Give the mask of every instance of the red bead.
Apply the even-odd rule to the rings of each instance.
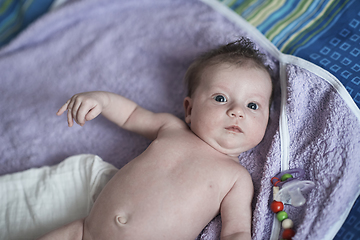
[[[270,207],[271,209],[274,213],[278,213],[278,212],[283,210],[284,208],[284,206],[282,202],[276,201],[275,200],[271,203]]]
[[[285,229],[282,234],[282,238],[287,240],[291,240],[294,235],[295,235],[295,231],[291,229]]]

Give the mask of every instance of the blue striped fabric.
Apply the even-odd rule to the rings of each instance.
[[[31,23],[44,13],[47,12],[54,0],[0,0],[0,48],[6,44]]]
[[[315,23],[310,26],[306,28],[306,31],[302,31],[302,33],[286,47],[283,51],[290,54],[296,54],[303,49],[303,46],[309,46],[308,42],[313,43],[321,36],[321,34],[326,32],[332,29],[337,29],[332,27],[337,23],[337,21],[343,14],[347,8],[351,6],[351,4],[345,4],[349,1],[340,2],[340,0],[336,0],[337,4],[331,5]],[[319,11],[319,16],[321,13]]]
[[[273,43],[280,48],[281,48],[286,40],[295,32],[299,31],[299,29],[302,29],[311,17],[313,13],[317,13],[315,12],[319,9],[319,5],[320,1],[313,1],[310,5],[308,9],[305,11],[297,18],[292,22],[287,25],[282,32],[281,32],[272,39]]]
[[[265,1],[256,1],[254,2],[253,3],[253,4],[249,6],[249,8],[245,10],[242,14],[244,17],[251,15],[258,7],[261,7],[264,2]]]
[[[265,32],[273,26],[280,20],[281,20],[284,15],[296,7],[300,2],[293,2],[287,1],[282,7],[273,13],[268,17],[266,22],[264,22],[257,27],[260,31],[264,33]]]

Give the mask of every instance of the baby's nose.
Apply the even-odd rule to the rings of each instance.
[[[232,108],[230,108],[227,113],[229,117],[239,118],[243,118],[244,117],[244,113],[242,109],[239,107],[234,108],[236,107]]]

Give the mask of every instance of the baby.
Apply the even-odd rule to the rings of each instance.
[[[251,205],[253,194],[253,186],[251,177],[245,168],[238,163],[239,154],[252,148],[260,143],[265,133],[269,117],[269,108],[272,91],[272,83],[268,68],[263,62],[262,56],[248,39],[242,39],[209,52],[198,58],[189,68],[185,77],[188,88],[188,95],[184,100],[185,122],[171,114],[150,112],[124,97],[108,92],[91,92],[76,94],[59,109],[57,116],[67,111],[68,126],[73,126],[73,121],[82,126],[88,121],[101,114],[124,129],[135,132],[153,140],[147,149],[139,156],[120,169],[104,188],[95,202],[89,215],[84,219],[78,220],[48,234],[40,239],[126,240],[164,239],[193,240],[209,222],[220,213],[222,220],[221,239],[251,239]]]

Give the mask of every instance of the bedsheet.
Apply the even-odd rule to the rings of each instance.
[[[296,57],[284,55],[255,28],[232,11],[215,1],[202,2],[193,0],[125,1],[106,0],[102,1],[86,0],[75,2],[45,16],[29,27],[8,45],[0,50],[1,93],[2,101],[0,109],[0,175],[37,167],[55,164],[70,156],[82,153],[96,154],[106,161],[120,168],[146,148],[149,141],[118,128],[101,116],[82,127],[78,126],[68,129],[65,117],[56,117],[56,110],[74,93],[93,90],[106,90],[121,94],[133,100],[142,106],[156,112],[168,112],[183,118],[182,100],[185,95],[182,79],[187,68],[196,55],[213,47],[235,40],[240,36],[246,36],[252,39],[267,56],[268,62],[273,68],[276,81],[276,92],[271,112],[269,128],[262,143],[256,148],[241,155],[238,160],[249,170],[254,182],[255,194],[253,205],[254,215],[252,235],[254,239],[270,239],[274,217],[268,206],[272,199],[270,179],[283,169],[300,167],[304,169],[306,178],[315,182],[316,189],[307,196],[307,204],[301,208],[288,210],[296,225],[297,235],[292,239],[331,239],[340,227],[359,193],[358,180],[360,176],[359,155],[360,113],[352,98],[341,83],[332,75],[317,66]],[[222,220],[218,215],[200,234],[198,239],[218,239]]]

